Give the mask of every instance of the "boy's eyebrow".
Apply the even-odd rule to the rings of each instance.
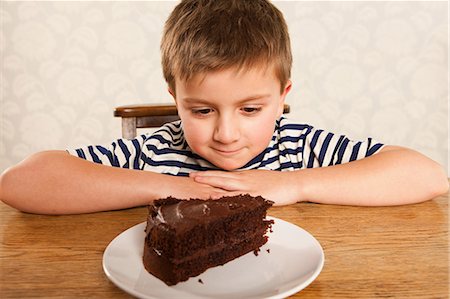
[[[239,104],[244,103],[246,102],[258,100],[270,97],[270,94],[263,94],[259,95],[255,95],[247,97],[238,101]],[[188,98],[183,98],[182,100],[188,103],[209,103],[211,102],[205,99],[197,98],[186,97]]]

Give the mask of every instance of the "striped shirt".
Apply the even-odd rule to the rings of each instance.
[[[261,169],[283,171],[290,171],[308,168],[323,167],[345,163],[356,160],[375,154],[382,148],[383,144],[376,142],[371,138],[361,141],[354,141],[343,135],[337,135],[308,125],[296,123],[282,116],[277,122],[270,142],[267,148],[238,170]],[[69,153],[93,162],[118,167],[143,170],[186,177],[192,171],[218,170],[218,168],[192,151],[184,138],[181,121],[175,121],[164,125],[152,134],[143,134],[131,140],[119,139],[107,145],[92,145],[81,148],[68,150]]]

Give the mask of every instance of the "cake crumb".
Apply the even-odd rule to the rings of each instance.
[[[270,249],[265,250],[268,252],[266,253],[270,253]]]
[[[203,283],[202,279],[198,279],[198,282],[202,284],[203,284]]]
[[[269,229],[270,233],[273,233],[273,228],[272,227],[275,222],[274,220],[271,220],[269,225]]]
[[[253,252],[255,256],[258,256],[260,249],[260,248],[257,249],[253,251]]]

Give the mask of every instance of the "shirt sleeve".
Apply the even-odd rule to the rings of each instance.
[[[384,146],[383,144],[376,141],[372,138],[360,141],[351,140],[346,135],[337,135],[323,130],[310,127],[308,131],[303,136],[303,164],[305,168],[321,167],[341,164],[361,159],[372,155],[380,151]]]
[[[67,152],[72,155],[82,158],[88,161],[110,166],[132,169],[141,169],[142,164],[141,159],[142,148],[144,143],[148,137],[147,135],[141,135],[132,140],[122,139],[118,139],[106,145],[91,145],[74,149],[67,149]]]

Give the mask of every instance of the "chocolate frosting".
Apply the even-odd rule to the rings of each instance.
[[[238,195],[240,196],[225,197],[215,200],[202,200],[198,199],[184,200],[176,199],[171,197],[164,199],[156,200],[153,205],[148,206],[150,213],[146,230],[148,233],[150,228],[159,225],[166,225],[177,233],[181,233],[195,225],[201,224],[205,224],[220,218],[227,217],[234,212],[245,210],[252,210],[257,207],[263,205],[271,206],[274,203],[266,200],[260,196],[256,197],[252,197],[249,195]]]

